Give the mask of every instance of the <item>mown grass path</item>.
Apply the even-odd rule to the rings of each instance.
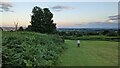
[[[76,41],[74,40],[75,41],[71,40],[66,40],[65,43],[67,47],[68,45],[68,48],[63,54],[60,58],[61,60],[61,64],[60,62],[59,66],[117,66],[118,64],[118,42],[102,41],[81,41],[81,45],[79,49],[76,45]]]

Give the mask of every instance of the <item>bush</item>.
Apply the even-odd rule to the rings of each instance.
[[[63,42],[62,40],[59,36],[49,35],[42,34],[29,32],[3,32],[3,36],[2,37],[3,41],[2,46],[3,44],[2,51],[2,61],[3,59],[2,63],[4,67],[6,65],[19,66],[51,66],[56,64],[59,56],[60,56],[60,54],[65,48],[64,44],[63,46]]]

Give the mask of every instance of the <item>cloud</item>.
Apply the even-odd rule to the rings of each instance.
[[[55,11],[59,11],[71,9],[75,9],[72,7],[68,6],[56,5],[58,6],[54,6],[50,8],[53,9]]]
[[[83,24],[76,24],[76,26],[80,27],[84,27],[83,28],[85,27],[86,28],[118,28],[118,23],[114,23],[102,22],[89,22],[91,23]]]
[[[76,26],[81,27],[94,28],[118,28],[119,23],[120,24],[119,20],[120,22],[120,15],[114,15],[112,16],[108,16],[108,19],[105,21],[99,22],[101,21],[95,22],[88,22],[80,24],[75,24]]]
[[[116,20],[120,19],[120,15],[115,15],[113,16],[109,16],[109,19],[112,20]]]
[[[99,21],[93,22],[95,21],[91,22],[92,21],[88,22],[70,22],[75,24],[69,24],[68,22],[66,26],[63,27],[69,27],[74,28],[72,27],[79,28],[105,28],[114,29],[112,28],[118,29],[120,24],[120,21],[118,24],[118,20],[117,22],[118,18],[120,20],[120,19],[119,15],[112,15],[114,16],[109,16],[108,19],[101,21]],[[109,21],[105,21],[108,20],[109,20]],[[111,21],[110,23],[110,20],[112,20]]]
[[[115,15],[113,16],[109,16],[107,21],[110,22],[114,22],[112,23],[120,21],[120,15]]]
[[[11,3],[5,2],[0,2],[0,12],[5,12],[3,11],[10,12],[14,12],[10,9],[13,7]]]

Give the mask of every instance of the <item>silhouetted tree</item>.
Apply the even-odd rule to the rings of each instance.
[[[105,30],[102,32],[103,35],[107,35],[109,32],[109,30]]]
[[[118,34],[120,37],[120,29],[118,29]]]
[[[53,15],[48,8],[44,8],[43,11],[44,9],[44,19],[45,23],[44,21],[46,29],[45,31],[49,33],[57,31],[56,30],[56,25],[57,24],[53,23],[52,17],[53,19]]]
[[[57,24],[53,23],[52,17],[53,19],[53,15],[48,8],[41,9],[40,7],[35,6],[32,11],[31,22],[30,21],[31,25],[32,26],[28,27],[28,30],[35,31],[35,32],[48,33],[54,33],[56,30],[56,25]]]
[[[24,31],[23,27],[22,26],[17,30],[20,31]]]
[[[24,30],[28,31],[32,31],[32,26],[31,25],[27,25],[29,26]]]

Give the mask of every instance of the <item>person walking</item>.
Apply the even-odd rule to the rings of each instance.
[[[77,47],[80,47],[80,40],[77,40]]]

